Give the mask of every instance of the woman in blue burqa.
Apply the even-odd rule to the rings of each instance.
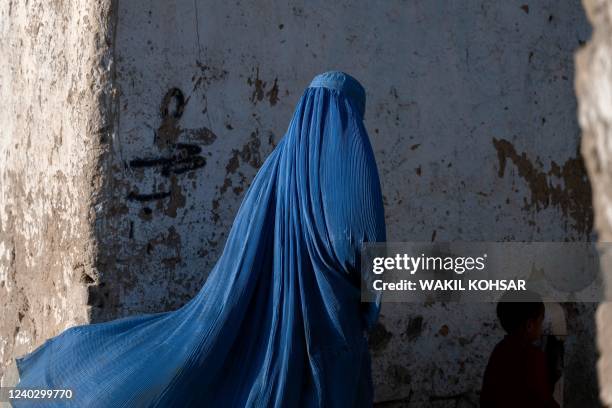
[[[361,303],[360,249],[363,242],[385,241],[384,213],[379,178],[372,149],[364,125],[365,91],[355,79],[341,72],[329,72],[316,76],[301,98],[285,135],[257,173],[239,209],[220,258],[199,293],[185,305],[176,310],[69,328],[17,361],[20,378],[19,388],[72,389],[71,400],[33,402],[36,406],[121,407],[145,406],[260,407],[341,407],[372,406],[373,396],[370,361],[366,334],[378,317],[379,302]]]

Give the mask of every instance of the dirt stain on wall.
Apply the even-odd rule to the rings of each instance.
[[[218,192],[212,202],[212,219],[216,224],[220,219],[219,209],[221,200],[231,186],[233,192],[237,197],[248,187],[249,179],[244,173],[240,171],[240,162],[250,165],[254,169],[258,169],[262,164],[262,156],[260,151],[261,145],[259,130],[252,131],[250,137],[240,150],[236,149],[232,149],[232,154],[228,162],[225,167],[226,172],[223,184],[219,188]]]
[[[534,162],[529,159],[526,152],[518,153],[513,144],[507,140],[493,138],[493,144],[497,152],[499,162],[498,177],[503,178],[505,174],[506,164],[508,159],[517,167],[519,176],[525,180],[531,192],[530,200],[525,199],[524,209],[534,209],[538,211],[553,206],[558,207],[564,216],[572,218],[574,222],[573,227],[581,234],[588,236],[592,230],[593,224],[593,213],[591,188],[582,158],[578,151],[576,157],[568,159],[562,166],[552,160],[549,171],[545,171],[538,156]]]
[[[253,88],[252,95],[251,93],[250,101],[255,105],[264,99],[264,96],[268,100],[271,106],[275,106],[279,99],[279,95],[278,78],[275,78],[271,86],[267,90],[268,82],[262,80],[259,76],[259,67],[255,68],[255,72],[254,76],[247,79],[247,84]]]

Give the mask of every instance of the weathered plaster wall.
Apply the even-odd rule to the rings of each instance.
[[[593,26],[593,34],[587,45],[576,54],[576,76],[575,83],[579,104],[579,120],[582,131],[582,152],[585,158],[590,179],[593,187],[596,231],[600,242],[612,242],[612,134],[611,130],[612,116],[612,4],[599,0],[584,0],[583,3],[590,21]],[[602,272],[606,281],[607,291],[606,295],[607,302],[600,305],[597,314],[597,337],[600,355],[598,362],[598,369],[601,399],[606,406],[612,406],[612,303],[608,302],[612,300],[612,254],[606,252],[602,257]]]
[[[330,69],[342,69],[356,76],[368,90],[366,121],[381,173],[389,235],[391,241],[426,240],[535,240],[586,240],[592,236],[590,190],[578,152],[579,136],[572,85],[573,51],[589,38],[590,30],[579,1],[389,1],[372,6],[370,2],[282,2],[124,1],[39,3],[0,5],[0,52],[9,58],[0,62],[0,93],[9,108],[1,111],[2,135],[0,142],[0,301],[3,307],[0,350],[3,363],[69,325],[90,319],[98,321],[131,314],[177,308],[197,292],[220,253],[234,215],[254,174],[283,134],[299,96],[315,74]],[[501,334],[491,307],[446,305],[387,305],[371,341],[377,400],[386,406],[435,407],[474,406],[486,358]],[[568,368],[566,406],[596,406],[592,306],[569,305]],[[21,349],[15,345],[23,329],[31,335]]]
[[[67,327],[88,321],[87,287],[96,277],[93,267],[95,244],[93,229],[93,204],[99,185],[100,173],[98,169],[100,130],[104,113],[100,96],[108,82],[105,74],[109,48],[105,31],[110,20],[108,1],[7,1],[0,2],[0,182],[0,378],[2,385],[11,385],[17,380],[13,357],[24,354]]]
[[[95,318],[102,319],[135,313],[176,308],[197,292],[217,258],[242,197],[259,166],[284,133],[297,100],[313,75],[328,69],[343,69],[360,79],[368,91],[366,119],[382,178],[390,240],[524,240],[545,241],[586,240],[592,236],[591,193],[579,153],[579,133],[573,89],[573,53],[591,34],[579,1],[389,1],[372,6],[370,2],[211,2],[133,0],[119,3],[116,50],[118,103],[115,126],[117,130],[107,161],[109,176],[98,234],[103,252],[100,265],[108,285],[96,294]],[[372,341],[377,399],[398,406],[474,406],[488,354],[501,335],[492,307],[448,305],[386,305]],[[566,406],[597,406],[593,312],[592,305],[568,305],[572,335],[567,342]]]

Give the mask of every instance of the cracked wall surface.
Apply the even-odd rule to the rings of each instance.
[[[105,28],[110,16],[108,2],[72,1],[10,1],[0,2],[0,124],[0,377],[3,386],[17,381],[13,358],[28,352],[48,338],[71,326],[89,321],[87,288],[96,274],[94,266],[95,246],[93,204],[99,185],[99,131],[104,114],[100,97],[102,89],[108,84],[104,65],[108,47]]]
[[[579,152],[579,135],[573,86],[573,52],[589,38],[590,28],[579,1],[502,2],[489,0],[459,2],[389,1],[372,8],[369,2],[223,2],[133,0],[91,7],[90,13],[112,10],[93,27],[80,27],[102,48],[83,67],[70,69],[78,76],[99,67],[88,78],[96,83],[82,89],[84,99],[97,94],[90,116],[97,126],[81,126],[91,137],[71,136],[76,148],[63,156],[67,163],[81,163],[71,168],[77,198],[61,193],[71,205],[81,202],[90,222],[74,222],[95,249],[86,264],[83,291],[92,322],[133,314],[175,309],[197,293],[219,255],[244,192],[263,161],[283,135],[299,97],[314,75],[330,69],[344,70],[358,78],[367,90],[366,122],[380,171],[389,241],[569,241],[593,238],[590,188]],[[491,306],[443,304],[419,305],[386,304],[371,339],[376,399],[385,406],[434,407],[475,406],[487,356],[502,335]],[[594,326],[592,305],[566,305],[572,334],[567,340],[566,406],[596,406]],[[85,5],[67,17],[76,31]],[[80,178],[84,163],[90,164],[94,174]],[[84,109],[81,102],[66,106],[66,118],[72,109]],[[15,318],[6,324],[7,334],[15,327]],[[74,116],[64,126],[79,124]],[[70,249],[78,257],[87,252]],[[44,286],[41,293],[56,293]]]
[[[612,132],[610,131],[612,123],[612,43],[612,4],[598,0],[584,0],[583,3],[593,28],[593,34],[587,45],[576,53],[576,74],[575,85],[579,103],[579,120],[582,131],[582,149],[594,193],[595,224],[599,242],[612,242]],[[606,284],[606,301],[599,306],[597,314],[597,336],[599,351],[598,369],[601,401],[607,406],[612,406],[612,302],[612,254],[605,252],[602,256],[601,268]]]

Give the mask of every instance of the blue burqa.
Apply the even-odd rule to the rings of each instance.
[[[222,254],[201,290],[191,301],[176,310],[69,328],[24,357],[17,359],[21,388],[72,389],[72,400],[35,402],[34,406],[123,407],[188,407],[347,407],[372,405],[370,359],[365,334],[378,317],[379,303],[361,303],[359,253],[362,242],[385,241],[383,203],[374,155],[363,123],[365,91],[355,79],[341,72],[327,72],[316,77],[302,95],[286,133],[256,175],[238,211]]]

